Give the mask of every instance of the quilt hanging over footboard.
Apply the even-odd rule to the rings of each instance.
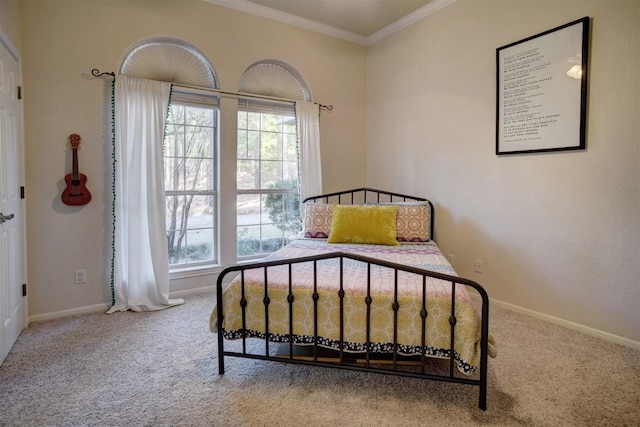
[[[396,280],[394,270],[349,259],[335,258],[316,262],[306,262],[292,265],[291,269],[286,265],[244,271],[244,290],[237,276],[224,291],[224,308],[223,335],[225,339],[261,338],[278,343],[313,344],[317,335],[319,346],[340,350],[340,303],[339,290],[342,271],[344,325],[342,343],[344,351],[386,353],[393,352],[395,341],[399,355],[425,355],[433,357],[450,357],[452,286],[449,282],[429,277],[424,282],[422,277],[409,272],[399,271],[397,296],[394,286]],[[340,251],[451,275],[455,272],[434,242],[393,246],[362,244],[329,244],[323,239],[298,239],[270,255],[266,261],[296,258]],[[476,371],[480,360],[481,320],[464,285],[455,288],[455,347],[454,356],[459,370],[467,375]],[[424,350],[422,344],[422,286],[426,287],[426,327]],[[290,274],[293,299],[293,335],[290,336],[289,298]],[[367,295],[371,295],[369,340],[366,335],[367,306],[364,301]],[[397,313],[397,335],[394,340],[394,311],[390,308],[396,300],[399,306]],[[210,323],[211,331],[217,332],[217,309],[213,311]],[[268,317],[265,317],[265,295],[269,298]],[[493,340],[489,339],[489,355],[494,355]],[[241,306],[241,299],[247,300],[244,319]],[[265,336],[265,318],[268,318],[268,337]],[[317,324],[314,320],[314,309],[318,311]],[[265,291],[265,276],[269,289]],[[316,302],[313,297],[315,291],[318,297]]]

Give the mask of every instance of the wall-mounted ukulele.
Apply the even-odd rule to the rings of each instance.
[[[78,159],[77,152],[81,137],[75,133],[69,136],[73,154],[73,168],[72,173],[65,176],[66,187],[61,195],[61,199],[64,204],[75,206],[88,204],[91,199],[91,195],[85,184],[88,178],[83,174],[79,173],[78,168]]]

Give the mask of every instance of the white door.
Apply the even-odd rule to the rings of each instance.
[[[23,173],[21,124],[22,110],[18,97],[19,73],[18,60],[0,38],[0,214],[0,364],[5,359],[20,333],[26,325],[26,311],[22,288],[24,281],[24,213],[21,189]]]

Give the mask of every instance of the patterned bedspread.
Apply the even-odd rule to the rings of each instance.
[[[457,275],[434,242],[396,246],[350,244],[329,244],[323,239],[300,239],[292,242],[268,257],[268,261],[339,252],[346,252],[451,275]],[[344,351],[364,352],[366,348],[366,323],[367,270],[365,262],[343,259],[344,316]],[[369,352],[393,352],[394,342],[394,269],[372,265],[370,274],[371,320]],[[401,355],[421,355],[422,305],[423,276],[407,272],[398,271],[397,349]],[[340,265],[338,257],[317,262],[318,321],[317,325],[318,345],[329,348],[340,349],[340,299],[338,295],[340,279]],[[451,283],[427,277],[425,355],[436,357],[450,357],[450,343]],[[457,284],[456,291],[455,360],[460,371],[468,375],[476,370],[480,359],[481,322],[477,310],[472,304],[464,285]],[[314,268],[311,262],[292,265],[293,297],[293,341],[297,344],[313,344],[315,335],[313,316]],[[267,268],[268,294],[269,340],[275,342],[289,342],[289,268],[285,265]],[[265,338],[264,269],[245,270],[246,325],[245,336]],[[242,337],[241,287],[238,275],[224,291],[224,307],[223,336],[227,339],[237,339]],[[214,307],[210,322],[211,332],[217,332],[217,311]],[[489,339],[490,355],[494,353],[492,337]]]

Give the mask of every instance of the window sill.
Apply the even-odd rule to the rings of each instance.
[[[170,280],[187,278],[208,275],[219,274],[223,270],[223,266],[217,264],[215,265],[198,266],[190,267],[183,267],[177,268],[170,270],[169,276]]]
[[[188,278],[201,276],[218,274],[223,271],[225,267],[219,264],[209,265],[187,267],[182,267],[171,269],[169,275],[170,280]],[[235,265],[241,265],[265,261],[266,256],[263,257],[240,260]]]
[[[238,260],[237,265],[243,265],[245,264],[256,263],[265,261],[267,256],[262,256],[264,257],[257,258],[253,258],[241,260]]]

